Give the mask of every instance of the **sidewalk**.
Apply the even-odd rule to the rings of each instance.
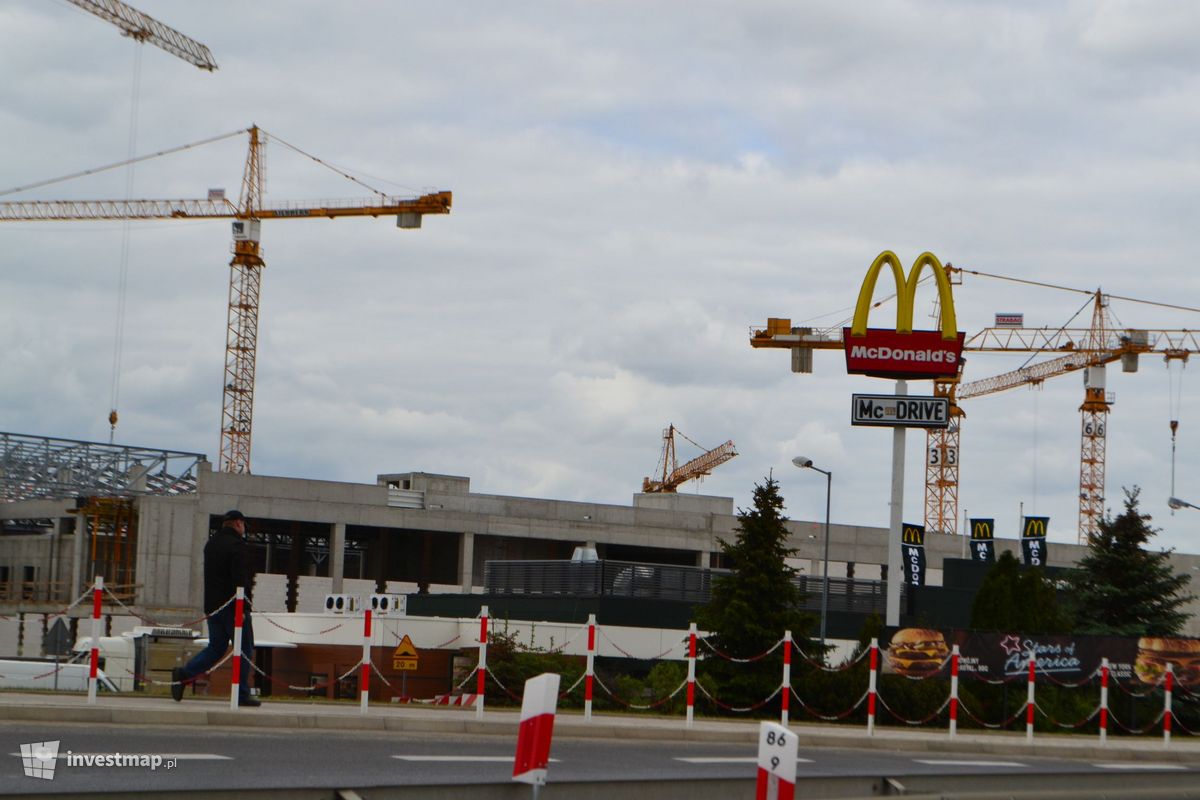
[[[298,730],[380,731],[515,736],[519,719],[517,709],[486,710],[483,720],[476,719],[476,710],[441,706],[372,704],[364,717],[358,705],[267,699],[260,708],[229,710],[228,701],[188,698],[180,704],[164,697],[98,696],[96,705],[88,705],[84,694],[31,694],[0,692],[0,722],[58,722],[109,725],[209,726]],[[865,726],[818,724],[792,720],[790,728],[798,734],[801,747],[857,748],[903,751],[1020,755],[1112,761],[1173,762],[1200,765],[1200,738],[1178,733],[1165,748],[1161,734],[1135,737],[1111,735],[1103,748],[1097,736],[1037,733],[1030,744],[1022,733],[971,730],[951,738],[946,729],[876,727],[874,736],[867,736]],[[758,741],[758,720],[698,718],[687,728],[684,718],[619,714],[595,714],[589,723],[579,711],[559,712],[554,727],[557,736],[584,738],[644,739],[744,743],[751,749]]]

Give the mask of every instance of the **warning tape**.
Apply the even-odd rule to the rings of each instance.
[[[1064,723],[1057,720],[1035,702],[1034,707],[1039,712],[1051,723],[1061,728],[1068,729],[1077,729],[1088,723],[1098,715],[1100,711],[1100,707],[1099,703],[1086,717],[1075,723]]]
[[[677,696],[682,689],[687,685],[688,681],[685,678],[676,689],[668,695],[650,704],[637,704],[626,701],[615,694],[605,685],[599,676],[594,676],[594,680],[609,697],[622,706],[636,710],[652,710],[665,704]]]
[[[502,684],[489,667],[485,667],[486,674],[490,676],[507,696],[514,701],[518,701],[522,700],[521,696],[515,694]]]
[[[948,697],[939,708],[924,718],[916,720],[910,720],[901,716],[889,707],[883,697],[877,692],[876,697],[879,702],[895,719],[911,726],[917,726],[926,724],[939,716],[949,706],[950,698]]]
[[[989,723],[983,720],[972,712],[965,704],[961,696],[959,699],[959,708],[970,718],[975,722],[985,728],[992,729],[998,729],[1005,728],[1025,713],[1025,706],[1023,703],[1014,714],[1007,719],[999,723]]]
[[[369,663],[372,670],[387,687],[393,688],[392,684],[391,684],[374,663],[375,662],[371,661],[367,663]]]
[[[478,665],[464,678],[465,679],[455,687],[455,691],[460,689],[470,681],[473,676],[475,676],[478,671]]]
[[[708,637],[697,637],[699,641],[715,654],[723,659],[736,663],[752,663],[761,660],[775,651],[784,641],[781,637],[771,648],[760,654],[747,658],[738,658],[723,652],[717,648],[708,641]]]
[[[192,627],[211,618],[235,601],[236,595],[230,597],[216,609],[196,619],[180,623],[162,623],[140,613],[124,603],[106,585],[103,590],[116,604],[136,618],[154,627]],[[249,600],[245,604],[249,607]]]
[[[1161,722],[1164,715],[1164,711],[1160,709],[1157,716],[1143,727],[1138,729],[1133,729],[1123,724],[1116,716],[1110,707],[1109,712],[1109,720],[1124,731],[1133,735],[1142,735],[1157,727]]]
[[[780,694],[783,686],[779,686],[767,698],[755,704],[745,707],[735,707],[722,702],[707,691],[707,690],[698,680],[695,685],[700,689],[701,693],[719,707],[725,710],[737,713],[745,713],[756,710],[764,706]]]
[[[268,623],[291,634],[305,636],[318,636],[327,634],[337,630],[345,625],[344,621],[331,627],[315,632],[303,632],[292,629],[282,625],[269,617],[263,617]]]
[[[598,627],[597,629],[602,637],[618,651],[627,658],[642,660],[657,660],[677,649],[686,645],[686,640],[682,640],[678,642],[662,652],[658,654],[647,658],[634,655],[621,647],[606,634],[603,628]]]
[[[565,651],[566,648],[578,638],[585,629],[585,627],[579,627],[571,637],[558,646],[543,650],[536,649],[531,646],[527,651],[548,654],[559,654]]]
[[[357,671],[362,665],[361,659],[341,675],[331,680],[322,683],[307,685],[293,685],[269,675],[251,660],[250,665],[255,672],[273,684],[286,687],[291,690],[301,692],[308,692],[318,689],[323,689],[342,681]],[[225,657],[230,658],[231,653]]]
[[[805,703],[793,687],[789,687],[791,694],[805,711],[812,716],[825,721],[837,721],[846,718],[856,711],[869,696],[869,690],[864,693],[855,704],[845,711],[838,714],[830,715],[823,714],[812,708]]]
[[[1161,685],[1161,680],[1152,685],[1145,692],[1137,692],[1125,687],[1118,679],[1111,682],[1120,690],[1127,695],[1136,698],[1146,698],[1158,692]]]
[[[564,698],[580,685],[586,676],[586,672],[581,674],[570,687],[564,691],[559,693],[559,698],[560,700]]]

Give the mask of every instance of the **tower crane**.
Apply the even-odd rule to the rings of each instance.
[[[116,167],[244,133],[249,135],[249,147],[238,204],[233,204],[220,192],[210,192],[208,199],[158,200],[81,200],[0,202],[0,221],[200,219],[232,219],[233,247],[228,298],[224,392],[219,470],[247,474],[250,468],[253,404],[261,274],[265,264],[259,247],[261,220],[395,216],[397,228],[418,229],[425,214],[449,214],[452,200],[451,191],[439,191],[407,199],[376,192],[372,199],[264,203],[263,151],[267,134],[255,125],[248,129],[139,158],[1,192],[6,194]],[[321,163],[316,157],[278,141]],[[361,183],[343,172],[342,176]]]
[[[1112,402],[1105,389],[1105,365],[1121,360],[1124,372],[1136,372],[1139,354],[1160,354],[1168,361],[1186,361],[1189,355],[1200,351],[1200,332],[1185,330],[1119,328],[1114,325],[1108,312],[1110,298],[1194,312],[1200,309],[1036,282],[958,268],[947,263],[944,268],[952,275],[970,274],[1090,295],[1093,311],[1089,328],[986,328],[965,340],[964,352],[1061,353],[1045,361],[978,381],[960,383],[962,377],[934,381],[934,394],[950,399],[950,423],[945,430],[928,430],[925,508],[925,525],[930,530],[957,534],[961,423],[966,416],[957,402],[1025,385],[1034,385],[1067,372],[1085,370],[1085,396],[1082,404],[1078,540],[1082,543],[1095,531],[1103,514],[1107,421]],[[765,329],[752,328],[750,342],[753,348],[786,348],[792,350],[792,370],[801,373],[812,372],[812,350],[843,350],[842,328],[793,327],[789,318],[770,318]]]
[[[737,455],[733,441],[727,441],[715,448],[708,450],[680,466],[676,458],[675,435],[677,434],[702,450],[706,449],[689,438],[671,424],[663,432],[663,447],[654,479],[647,477],[643,480],[642,493],[674,493],[680,485],[691,479],[700,478],[709,474],[718,466],[727,462]]]
[[[123,34],[139,42],[151,44],[200,68],[211,72],[216,69],[217,65],[208,47],[138,10],[118,0],[66,0],[72,4],[118,27]]]

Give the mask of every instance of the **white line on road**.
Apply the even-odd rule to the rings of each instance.
[[[483,756],[461,755],[393,755],[392,758],[401,760],[419,762],[456,762],[475,763],[484,762],[513,763],[514,756]],[[558,763],[559,759],[551,758],[549,762]]]
[[[723,764],[744,763],[755,764],[759,760],[754,756],[747,757],[675,757],[675,760],[693,764]],[[798,758],[796,763],[815,763],[810,759]]]
[[[1178,764],[1156,763],[1097,763],[1092,765],[1100,769],[1128,770],[1185,770],[1189,768],[1186,765]]]
[[[1003,761],[969,760],[929,759],[914,759],[915,762],[928,765],[947,766],[995,767],[1006,767],[1017,768],[1026,767],[1027,765],[1019,762]]]

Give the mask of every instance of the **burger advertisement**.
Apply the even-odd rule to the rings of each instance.
[[[1023,635],[1018,633],[982,632],[906,627],[885,629],[880,639],[883,673],[916,678],[950,674],[950,656],[954,645],[959,645],[959,674],[992,680],[1022,678],[1027,675],[1030,656],[1034,657],[1038,675],[1050,675],[1061,681],[1080,681],[1097,672],[1104,657],[1109,659],[1110,676],[1117,680],[1151,685],[1161,683],[1170,663],[1175,683],[1184,687],[1200,687],[1200,639],[1149,637],[1134,638],[1078,635]]]

